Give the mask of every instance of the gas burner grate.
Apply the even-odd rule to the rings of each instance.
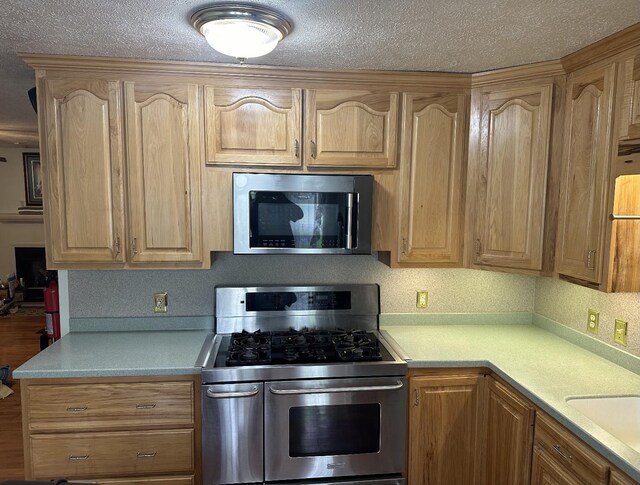
[[[382,357],[376,336],[372,333],[359,330],[347,330],[339,329],[328,331],[316,331],[304,328],[300,330],[293,329],[283,332],[247,332],[235,333],[231,335],[226,362],[226,366],[324,363],[381,361]]]

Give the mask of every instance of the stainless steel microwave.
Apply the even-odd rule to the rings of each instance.
[[[371,254],[373,177],[369,175],[308,175],[233,173],[234,228],[234,254]]]

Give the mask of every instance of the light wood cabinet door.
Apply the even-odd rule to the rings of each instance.
[[[611,473],[609,485],[638,485],[638,483],[622,473],[615,469],[612,469]]]
[[[310,166],[369,168],[395,168],[396,162],[399,93],[393,92],[349,91],[335,90],[305,90],[305,97],[305,134],[305,163]]]
[[[621,122],[619,135],[621,140],[636,139],[640,138],[640,53],[637,53],[624,61],[621,66],[624,86],[624,98],[622,110],[620,117]]]
[[[212,164],[259,165],[288,165],[297,166],[301,165],[302,106],[301,101],[302,89],[276,89],[236,88],[204,86],[205,102],[206,162]]]
[[[578,71],[568,76],[563,155],[563,174],[561,183],[558,240],[556,255],[556,271],[561,274],[597,284],[601,282],[604,236],[606,221],[605,213],[608,175],[611,157],[611,152],[615,72],[615,64],[598,70]]]
[[[487,377],[487,391],[486,408],[487,430],[485,474],[484,485],[529,485],[534,432],[534,408],[524,399],[506,386],[491,377]]]
[[[109,263],[119,265],[124,264],[124,254],[121,246],[124,240],[123,180],[122,173],[121,93],[118,82],[75,79],[45,79],[43,83],[44,129],[42,156],[44,205],[46,213],[48,266],[54,268],[59,263]]]
[[[499,90],[489,90],[473,94],[481,97],[477,158],[469,163],[475,163],[475,202],[476,212],[473,260],[474,264],[542,271],[545,210],[553,89],[553,85],[545,84]]]
[[[480,440],[479,439],[481,427],[484,377],[480,375],[462,375],[412,377],[410,387],[410,404],[408,475],[409,485],[475,485],[479,483],[481,468]]]
[[[41,479],[54,479],[61,476],[71,478],[120,476],[125,475],[150,475],[166,473],[193,473],[194,465],[194,429],[189,429],[176,430],[133,431],[90,433],[34,434],[29,436],[31,454],[30,459],[33,469],[33,477]]]
[[[201,156],[200,135],[200,98],[198,85],[192,84],[161,84],[125,82],[125,106],[127,123],[128,183],[130,222],[130,239],[129,243],[130,259],[131,263],[166,262],[192,262],[202,260],[201,228],[200,167]]]
[[[531,485],[584,485],[585,482],[580,481],[573,476],[556,461],[549,456],[545,451],[536,447],[534,448],[531,481]]]
[[[465,147],[467,96],[460,94],[444,95],[404,94],[400,170],[401,174],[400,195],[401,204],[400,225],[400,237],[398,243],[398,261],[405,262],[447,264],[457,266],[462,264],[462,243],[461,224],[463,219],[462,210],[463,161]]]

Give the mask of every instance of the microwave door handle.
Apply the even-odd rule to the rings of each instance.
[[[389,385],[375,386],[343,387],[333,388],[318,388],[296,389],[280,389],[272,387],[269,387],[269,391],[273,394],[278,395],[293,395],[308,394],[331,393],[356,392],[388,391],[397,390],[403,388],[403,382],[397,379],[396,384]]]
[[[354,193],[347,193],[346,220],[346,244],[345,249],[353,249],[353,221]]]

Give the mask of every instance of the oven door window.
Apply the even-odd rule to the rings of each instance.
[[[335,248],[347,248],[347,225],[348,195],[344,193],[249,191],[250,219],[250,246],[257,248],[263,247],[312,249]],[[356,231],[356,223],[351,231]]]
[[[381,412],[379,404],[351,404],[347,405],[334,405],[293,407],[289,409],[289,457],[302,457],[348,455],[371,453],[378,453],[380,449],[380,430]]]

